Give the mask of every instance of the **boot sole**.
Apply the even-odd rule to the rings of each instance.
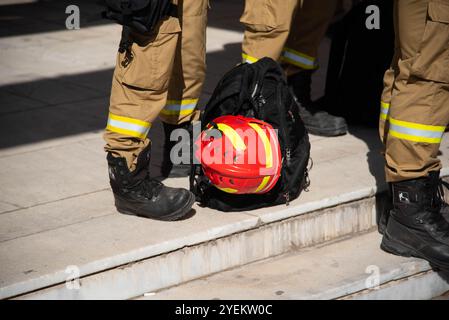
[[[394,239],[389,235],[387,230],[385,230],[382,241],[380,246],[383,251],[399,256],[408,257],[413,257],[421,259],[428,261],[431,267],[434,268],[443,270],[447,272],[449,271],[449,264],[444,262],[438,261],[434,259],[429,259],[413,248],[405,244],[398,240]]]
[[[172,213],[172,214],[161,217],[157,216],[151,216],[143,215],[136,211],[134,211],[120,207],[115,201],[115,203],[117,211],[122,214],[129,215],[137,216],[151,219],[163,221],[175,221],[180,219],[186,216],[188,212],[190,212],[191,209],[195,201],[195,197],[191,192],[190,194],[188,203],[183,207],[179,209]]]
[[[321,129],[316,129],[316,128],[305,125],[306,128],[309,133],[314,135],[328,137],[332,137],[345,135],[347,132],[347,126],[343,126],[343,127],[325,130]]]

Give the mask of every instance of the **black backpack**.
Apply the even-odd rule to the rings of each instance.
[[[214,187],[203,172],[200,164],[193,164],[190,179],[190,187],[200,205],[223,211],[243,211],[286,203],[298,197],[302,190],[306,189],[309,183],[307,166],[310,154],[310,146],[308,134],[300,117],[298,106],[289,89],[281,68],[279,64],[270,58],[264,58],[253,64],[242,64],[234,68],[221,79],[207,105],[201,117],[201,131],[216,117],[227,115],[240,115],[265,121],[278,130],[280,144],[282,155],[282,163],[281,176],[275,186],[268,192],[264,194],[245,194],[239,195],[226,193]]]
[[[177,5],[172,4],[171,0],[102,0],[100,3],[106,7],[106,11],[102,12],[103,18],[115,21],[119,24],[124,26],[122,34],[122,39],[120,45],[120,52],[123,52],[132,44],[130,36],[130,32],[136,32],[142,34],[148,34],[152,33],[162,19],[171,16],[177,17]]]

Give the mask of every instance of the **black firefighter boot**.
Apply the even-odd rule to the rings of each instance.
[[[176,161],[183,158],[182,150],[189,150],[189,155],[190,155],[190,147],[191,125],[189,122],[178,125],[174,125],[163,122],[163,125],[165,137],[163,153],[162,174],[163,177],[170,177],[172,178],[189,176],[191,170],[190,161],[190,156],[186,157],[188,158],[188,163],[173,163],[171,156],[172,150],[174,151],[172,155],[176,156]],[[188,132],[189,138],[187,141],[179,137],[177,141],[172,141],[170,138],[172,132],[178,129],[185,130]],[[185,134],[182,135],[184,138]]]
[[[378,224],[378,230],[380,234],[384,234],[385,229],[386,229],[390,212],[393,208],[392,191],[392,185],[390,182],[388,185],[388,191],[386,195],[380,199],[376,199],[376,205],[379,211]],[[445,188],[449,190],[449,183],[444,181],[440,177],[437,196],[435,204],[440,207],[440,212],[445,219],[445,220],[449,222],[449,204],[445,201],[444,194],[445,196],[444,189]],[[432,173],[433,175],[437,173]]]
[[[110,183],[114,194],[116,208],[120,213],[140,216],[160,220],[171,221],[183,218],[190,211],[195,199],[194,195],[186,189],[165,187],[161,182],[149,178],[150,145],[139,154],[135,171],[130,172],[125,158],[114,158],[110,152],[107,156],[109,168]]]
[[[442,215],[442,202],[439,191],[441,184],[438,172],[432,172],[428,177],[398,182],[392,184],[393,196],[393,208],[390,213],[387,227],[384,233],[381,245],[382,249],[393,254],[407,257],[411,256],[427,260],[432,266],[449,272],[449,224]]]
[[[334,116],[323,110],[315,103],[311,99],[311,77],[314,70],[303,70],[288,77],[288,83],[295,96],[299,105],[300,115],[309,133],[321,136],[337,136],[346,134],[347,130],[347,125],[345,119],[341,117]]]

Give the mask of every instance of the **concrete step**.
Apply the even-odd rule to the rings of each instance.
[[[147,293],[137,299],[256,299],[260,300],[271,299],[429,299],[447,292],[449,288],[448,276],[434,272],[424,260],[398,257],[383,252],[379,247],[381,236],[375,231],[331,243],[299,250],[277,257],[254,263],[161,291]]]
[[[194,215],[186,220],[169,223],[121,215],[115,211],[106,176],[107,168],[101,148],[101,137],[65,143],[61,141],[49,147],[26,153],[9,151],[0,156],[0,174],[8,187],[0,193],[0,203],[13,204],[23,203],[23,207],[16,208],[5,205],[0,216],[0,297],[74,299],[102,298],[127,299],[180,284],[216,273],[307,247],[375,229],[376,220],[376,205],[379,201],[384,187],[382,162],[377,150],[377,134],[375,130],[353,128],[350,135],[333,139],[312,138],[312,155],[315,165],[311,173],[312,184],[309,192],[305,192],[288,206],[284,205],[241,213],[224,213],[196,206]],[[71,153],[76,174],[62,170],[58,155]],[[22,172],[36,180],[36,184],[26,184],[15,176],[14,172]],[[188,179],[167,179],[166,185],[187,187]],[[53,177],[51,181],[39,180],[39,171]],[[442,156],[444,165],[443,175],[448,175],[449,160]],[[66,282],[73,277],[79,278],[80,288]],[[449,144],[446,138],[442,145],[442,153],[447,154]],[[42,190],[55,191],[38,193],[37,180]],[[92,178],[92,172],[96,173],[96,179]],[[44,162],[39,159],[51,159]]]
[[[195,219],[206,226],[190,226],[188,230],[167,230],[162,223],[158,223],[159,231],[140,226],[138,221],[127,221],[126,231],[129,241],[135,242],[137,237],[145,237],[145,233],[153,232],[153,240],[157,234],[161,240],[138,250],[129,249],[121,256],[115,255],[113,251],[107,249],[108,242],[100,247],[107,250],[108,255],[104,260],[88,262],[80,268],[86,275],[80,278],[80,290],[73,290],[65,281],[74,267],[65,268],[58,273],[49,273],[47,278],[35,279],[35,285],[40,285],[45,280],[54,280],[58,277],[63,279],[63,283],[30,293],[19,298],[46,299],[84,299],[101,298],[126,299],[150,291],[158,290],[256,261],[288,252],[294,249],[309,246],[367,230],[372,230],[375,225],[374,214],[375,198],[367,198],[337,206],[304,213],[290,218],[268,223],[264,223],[260,218],[241,215],[225,215],[218,213],[203,214]],[[109,215],[84,224],[90,234],[94,234],[95,230],[103,230],[110,227],[116,229],[123,217],[116,215]],[[74,243],[73,233],[80,227],[76,226],[68,232],[69,243]],[[85,248],[94,254],[101,248]],[[106,268],[110,263],[117,263],[118,267]],[[95,268],[99,271],[90,275]],[[84,241],[84,245],[88,247],[88,241]],[[52,259],[46,253],[47,259]]]

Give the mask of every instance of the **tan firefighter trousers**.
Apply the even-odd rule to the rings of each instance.
[[[263,57],[269,57],[284,62],[301,69],[317,69],[317,54],[319,45],[337,8],[338,0],[246,0],[244,12],[240,21],[246,26],[242,49],[243,61],[252,63]]]
[[[118,53],[112,84],[108,121],[104,136],[106,143],[105,150],[117,157],[125,157],[131,170],[135,167],[136,158],[140,151],[150,143],[147,136],[153,122],[159,115],[165,123],[176,124],[196,120],[199,116],[197,105],[205,76],[205,37],[207,17],[208,0],[179,0],[173,2],[178,4],[179,18],[170,17],[162,22],[156,34],[152,36],[133,35],[134,42],[129,53]]]
[[[396,0],[394,13],[396,38],[394,59],[389,70],[386,71],[384,78],[384,89],[381,100],[380,134],[385,146],[386,172],[386,178],[388,183],[427,176],[430,171],[438,171],[441,167],[441,163],[438,157],[439,148],[445,128],[449,122],[449,0]]]

